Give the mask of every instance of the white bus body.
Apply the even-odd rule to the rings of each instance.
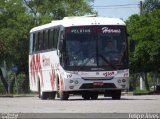
[[[106,96],[110,96],[114,99],[120,99],[121,91],[128,89],[128,80],[129,76],[128,61],[128,46],[126,34],[126,25],[122,20],[114,18],[96,17],[87,17],[67,17],[61,20],[56,21],[52,21],[51,23],[33,28],[30,32],[29,67],[30,90],[32,91],[39,92],[40,99],[54,99],[56,94],[62,100],[67,100],[70,94],[81,94],[84,99],[97,99],[99,94],[103,94]],[[116,51],[112,51],[109,53],[101,53],[104,51],[105,43],[109,42],[111,40],[117,49]],[[74,54],[73,56],[72,51]]]

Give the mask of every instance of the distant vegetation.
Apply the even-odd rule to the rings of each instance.
[[[11,93],[16,92],[15,83],[15,76],[19,86],[18,91],[25,93],[29,92],[28,87],[29,83],[28,82],[28,43],[29,33],[30,29],[36,26],[44,24],[52,21],[53,20],[61,19],[66,16],[80,16],[88,14],[96,14],[92,7],[90,3],[94,2],[94,0],[0,0],[0,47],[0,63],[2,67],[5,61],[7,65],[7,69],[9,72],[5,78],[0,67],[0,93]],[[160,0],[145,0],[143,4],[142,15],[135,14],[129,17],[127,21],[126,21],[128,29],[129,36],[130,50],[129,52],[130,56],[130,71],[131,75],[130,82],[130,87],[133,91],[139,87],[139,77],[142,77],[145,82],[146,90],[150,90],[150,87],[157,84],[160,72]],[[13,65],[15,65],[18,67],[18,71],[13,75],[10,70]]]
[[[94,0],[0,0],[0,54],[0,66],[2,65],[3,67],[4,61],[5,61],[7,65],[7,69],[9,72],[11,68],[14,64],[18,67],[18,71],[16,73],[16,78],[21,73],[23,73],[24,77],[24,78],[20,79],[23,80],[25,85],[22,88],[24,92],[28,92],[28,54],[29,33],[30,29],[36,26],[51,22],[53,20],[61,19],[66,16],[80,16],[90,14],[96,14],[96,13],[91,6],[92,1]],[[4,77],[4,76],[0,67],[0,93],[6,92],[6,93],[10,90],[11,93],[14,92],[15,82],[15,77]]]
[[[151,86],[156,85],[159,83],[158,77],[159,79],[160,75],[159,76],[160,69],[160,1],[158,0],[145,0],[142,7],[142,13],[141,15],[135,14],[129,17],[129,18],[126,22],[128,27],[129,39],[131,47],[130,54],[130,59],[131,83],[131,88],[136,89],[137,86],[138,88],[137,78],[139,81],[139,76],[140,78],[141,76],[145,83],[146,88],[149,92]]]

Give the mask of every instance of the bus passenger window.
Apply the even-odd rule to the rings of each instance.
[[[48,48],[48,31],[46,31],[48,30],[44,31],[44,50],[47,50]]]
[[[49,49],[52,49],[53,47],[53,29],[49,30]]]
[[[55,29],[54,34],[54,48],[57,48],[57,45],[59,33],[59,29]]]
[[[39,44],[38,33],[36,33],[35,36],[35,51],[38,51],[39,49]]]
[[[32,53],[33,51],[33,33],[30,34],[30,38],[29,43],[30,41],[29,53]]]
[[[41,51],[43,48],[43,44],[42,33],[40,32],[38,32],[38,36],[39,42],[38,47],[38,51]]]

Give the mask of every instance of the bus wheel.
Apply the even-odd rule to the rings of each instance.
[[[42,100],[46,100],[48,97],[48,93],[46,92],[42,92],[40,84],[40,80],[38,86],[39,99],[40,98]]]
[[[69,96],[69,93],[64,91],[59,91],[60,100],[68,100]]]
[[[115,90],[111,91],[112,100],[120,100],[121,96],[121,90]]]
[[[89,100],[90,99],[90,95],[86,94],[88,93],[83,93],[85,94],[82,94],[82,98],[85,100]]]
[[[92,93],[90,97],[91,97],[92,100],[97,100],[98,98],[98,93],[94,92],[96,93]]]
[[[48,96],[49,94],[48,98],[51,100],[55,99],[56,93],[57,92],[48,92]]]
[[[47,99],[49,95],[48,96],[48,92],[41,92],[41,98],[42,100],[46,100]]]

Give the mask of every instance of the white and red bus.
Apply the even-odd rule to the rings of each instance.
[[[128,55],[128,43],[127,38],[126,27],[125,23],[121,20],[116,18],[96,17],[83,16],[81,17],[65,17],[64,19],[56,21],[40,26],[33,28],[30,32],[29,65],[29,71],[30,87],[31,91],[39,92],[39,97],[42,99],[55,99],[56,94],[62,100],[67,100],[71,95],[76,94],[82,95],[83,98],[88,100],[91,99],[97,99],[99,94],[104,94],[104,96],[110,96],[114,99],[120,99],[121,95],[121,91],[128,89],[129,70]]]

